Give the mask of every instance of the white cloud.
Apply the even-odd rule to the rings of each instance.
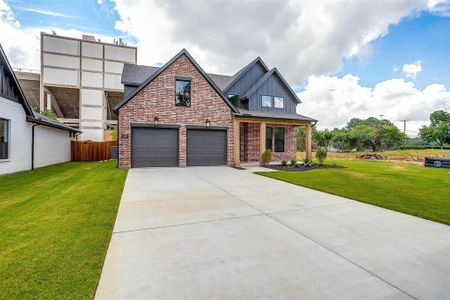
[[[18,7],[17,10],[28,12],[36,13],[38,14],[50,16],[68,18],[74,18],[76,17],[72,16],[56,12],[48,10],[40,9],[36,8],[24,7]]]
[[[414,63],[410,64],[404,64],[402,68],[402,69],[405,74],[405,76],[410,78],[415,79],[418,73],[422,72],[422,62],[423,61],[419,60]]]
[[[116,24],[116,28],[137,38],[139,49],[139,63],[152,64],[166,61],[183,47],[188,49],[207,71],[233,73],[257,56],[261,56],[269,65],[278,67],[292,85],[302,85],[307,76],[331,73],[340,69],[343,57],[371,55],[370,42],[388,33],[388,25],[398,23],[403,17],[410,16],[423,9],[428,9],[426,0],[400,1],[318,1],[313,0],[297,1],[181,1],[115,0],[116,6],[120,19]]]
[[[450,91],[440,84],[431,84],[421,90],[415,87],[414,83],[408,82],[403,79],[393,79],[381,82],[372,87],[365,87],[359,84],[359,77],[350,74],[340,77],[323,75],[310,77],[304,90],[297,95],[304,102],[298,106],[298,112],[315,118],[319,120],[318,127],[323,128],[343,127],[349,119],[354,117],[365,118],[372,116],[377,117],[382,114],[384,118],[391,120],[403,130],[401,120],[407,119],[409,133],[417,132],[420,126],[427,123],[430,113],[438,109],[450,110]]]

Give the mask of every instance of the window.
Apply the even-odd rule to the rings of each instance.
[[[0,118],[0,159],[8,159],[9,137],[9,120],[3,119]]]
[[[239,107],[239,97],[238,95],[231,94],[227,96],[229,97],[228,98],[232,104],[236,107]]]
[[[262,96],[262,107],[272,107],[272,96]]]
[[[275,152],[284,152],[284,128],[275,128]]]
[[[177,78],[176,83],[176,98],[175,105],[178,106],[183,106],[190,107],[191,103],[191,84],[190,80],[178,80]]]
[[[272,141],[273,141],[272,137],[272,133],[273,133],[272,127],[266,127],[266,149],[268,149],[273,150],[272,143],[273,145]]]
[[[284,99],[283,97],[279,97],[275,96],[274,99],[274,107],[277,108],[283,108],[284,106]]]

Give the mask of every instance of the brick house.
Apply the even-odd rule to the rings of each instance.
[[[315,124],[316,120],[296,113],[296,108],[300,101],[276,68],[270,70],[259,57],[232,76],[207,74],[184,48],[162,67],[153,67],[130,64],[125,64],[122,75],[122,82],[125,88],[124,97],[114,108],[118,114],[118,166],[126,167],[217,165],[238,165],[242,162],[257,162],[266,149],[272,149],[274,160],[291,159],[296,156],[296,127],[303,126],[307,128],[306,149],[307,156],[311,158],[311,127]]]

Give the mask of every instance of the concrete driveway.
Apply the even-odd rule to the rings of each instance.
[[[97,299],[258,299],[262,298],[337,299],[407,299],[450,299],[450,227],[421,219],[304,188],[227,167],[196,167],[192,168],[151,168],[130,170],[96,296]]]

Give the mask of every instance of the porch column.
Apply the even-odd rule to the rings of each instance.
[[[312,152],[311,154],[312,148],[312,139],[311,135],[312,129],[311,124],[307,124],[309,125],[306,125],[306,138],[305,145],[306,159],[311,160],[312,158]]]
[[[235,117],[234,121],[233,130],[233,145],[234,149],[233,153],[234,157],[234,164],[237,168],[240,164],[240,122]]]
[[[265,122],[261,122],[260,125],[260,160],[262,155],[265,152],[266,148],[266,124]]]

